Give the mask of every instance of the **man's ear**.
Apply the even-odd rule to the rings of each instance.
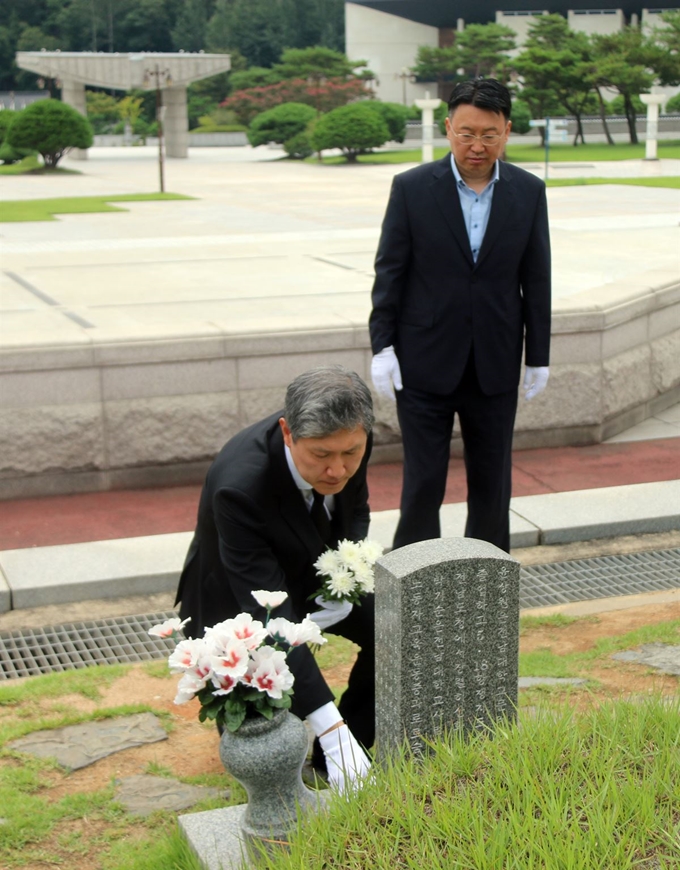
[[[291,431],[288,426],[286,422],[284,417],[279,418],[279,423],[283,436],[284,444],[290,448],[292,445],[293,440]]]

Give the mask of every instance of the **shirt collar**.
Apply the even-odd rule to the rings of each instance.
[[[467,186],[461,175],[454,158],[453,153],[451,153],[450,157],[452,169],[456,182],[457,186]],[[495,160],[491,178],[485,190],[499,180],[499,161]]]
[[[295,465],[289,446],[284,444],[285,455],[290,472],[296,485],[302,492],[303,496],[308,497],[311,495],[312,487],[308,482],[303,479]]]

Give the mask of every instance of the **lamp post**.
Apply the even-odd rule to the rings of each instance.
[[[156,93],[156,116],[158,128],[158,156],[160,188],[161,193],[165,193],[164,174],[163,120],[164,110],[162,103],[161,84],[166,87],[171,86],[172,80],[169,68],[161,69],[157,62],[152,69],[145,69],[144,74],[144,86],[148,87],[152,79],[154,80]]]

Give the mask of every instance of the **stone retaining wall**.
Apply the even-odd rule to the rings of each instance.
[[[206,333],[165,339],[8,349],[0,353],[0,389],[3,412],[0,421],[0,498],[201,481],[211,457],[234,432],[281,406],[286,385],[297,373],[320,363],[341,362],[368,378],[371,355],[366,327],[253,335]],[[546,393],[530,403],[520,401],[515,438],[516,448],[597,443],[680,401],[680,278],[671,272],[653,271],[632,276],[630,284],[608,285],[555,301],[551,377]],[[377,403],[375,461],[398,459],[401,447],[393,404]]]

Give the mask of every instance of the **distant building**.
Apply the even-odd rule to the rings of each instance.
[[[28,105],[39,100],[49,98],[51,93],[47,90],[40,91],[18,91],[0,92],[0,109],[5,109],[20,110],[24,108]]]
[[[411,105],[416,98],[423,98],[428,89],[434,97],[434,84],[412,83],[409,72],[420,46],[442,47],[451,44],[455,32],[464,29],[466,24],[496,22],[515,30],[518,47],[525,41],[531,21],[542,14],[558,13],[565,16],[573,29],[592,34],[614,33],[628,24],[640,24],[644,28],[649,28],[660,22],[660,13],[675,6],[643,8],[635,2],[597,0],[597,9],[587,2],[542,0],[537,8],[527,7],[526,0],[505,0],[501,6],[487,0],[354,0],[345,4],[346,34],[346,54],[353,59],[363,59],[377,76],[376,92],[381,99]]]

